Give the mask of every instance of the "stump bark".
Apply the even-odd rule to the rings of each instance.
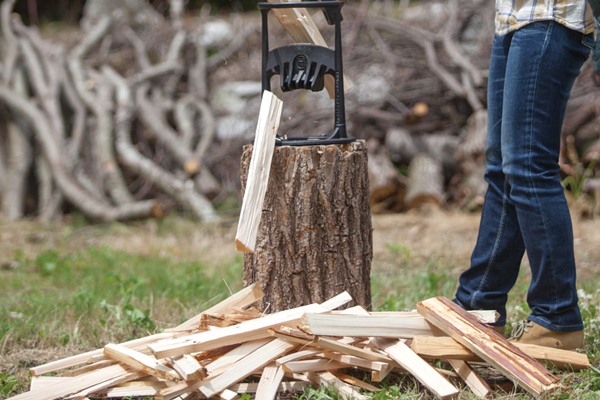
[[[370,212],[367,145],[363,140],[343,145],[292,147],[277,147],[273,157],[269,183],[265,199],[254,253],[244,254],[244,287],[258,281],[265,295],[258,307],[270,313],[312,303],[322,302],[346,290],[351,294],[355,301],[351,306],[356,304],[371,308],[370,272],[372,257],[372,229]],[[244,192],[253,146],[246,146],[242,155],[241,170],[242,191]]]

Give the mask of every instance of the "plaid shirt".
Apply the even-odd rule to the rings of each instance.
[[[496,15],[495,22],[496,34],[501,36],[518,29],[532,22],[538,21],[553,20],[571,29],[587,34],[594,31],[593,15],[591,10],[588,5],[586,0],[496,0]]]

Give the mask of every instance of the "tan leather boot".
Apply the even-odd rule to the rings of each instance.
[[[523,321],[517,324],[513,330],[512,336],[510,340],[515,342],[531,344],[567,350],[574,350],[583,346],[584,334],[582,330],[568,332],[554,331],[543,327],[538,324],[531,321]]]

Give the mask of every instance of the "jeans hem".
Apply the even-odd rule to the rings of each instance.
[[[572,325],[560,325],[554,324],[544,318],[530,315],[528,320],[536,323],[541,326],[545,328],[553,331],[568,332],[583,330],[584,328],[583,323]]]

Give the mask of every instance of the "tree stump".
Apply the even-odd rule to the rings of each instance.
[[[370,308],[371,303],[370,272],[372,257],[372,229],[370,212],[367,145],[363,140],[344,145],[294,146],[277,147],[275,150],[254,253],[246,253],[244,257],[244,287],[258,281],[265,295],[258,307],[270,313],[308,304],[322,302],[346,290],[351,294],[357,304]],[[252,150],[250,145],[244,148],[241,164],[242,192],[245,188]]]

